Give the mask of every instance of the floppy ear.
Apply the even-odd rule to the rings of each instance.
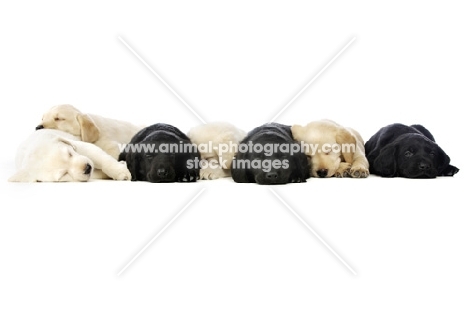
[[[351,133],[351,132],[344,128],[340,128],[337,133],[336,136],[336,141],[340,146],[342,151],[341,153],[346,163],[353,163],[354,159],[354,152],[351,152],[357,148],[356,144],[356,140],[354,136]],[[353,146],[355,147],[353,148],[344,148],[342,147],[346,144]],[[347,150],[350,152],[343,152],[343,150]]]
[[[394,144],[390,144],[381,149],[379,155],[375,159],[372,164],[372,171],[384,177],[395,177],[397,172],[397,163],[396,158],[397,148]]]
[[[247,169],[245,168],[238,162],[239,158],[238,159],[239,154],[233,159],[231,169],[231,175],[234,181],[238,183],[250,183],[249,179],[247,175]]]
[[[311,165],[311,163],[308,157],[303,153],[297,153],[292,157],[294,162],[295,162],[296,168],[300,173],[301,181],[306,181],[306,179],[310,177]]]
[[[304,133],[305,129],[303,126],[299,125],[293,125],[292,127],[291,125],[291,129],[292,135],[294,140],[299,141],[303,140]]]
[[[62,137],[58,137],[55,139],[59,142],[66,144],[70,146],[76,151],[76,146],[70,141],[69,140]]]
[[[133,153],[131,152],[126,154],[126,161],[127,167],[131,174],[131,180],[134,181],[140,180],[142,178],[139,178],[140,173],[139,172],[140,168],[141,154],[139,153]]]
[[[99,139],[100,133],[99,129],[94,122],[91,117],[85,114],[78,114],[77,116],[77,120],[80,126],[81,130],[81,137],[82,141],[86,142],[93,143]]]
[[[30,175],[28,171],[24,169],[20,169],[7,180],[10,182],[35,182],[36,180]]]

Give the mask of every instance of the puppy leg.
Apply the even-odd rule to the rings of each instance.
[[[337,170],[334,175],[334,176],[339,178],[351,176],[350,175],[351,164],[346,162],[341,162],[338,169]]]
[[[367,159],[363,158],[357,158],[353,163],[350,169],[349,174],[350,172],[350,177],[357,178],[365,178],[369,176],[369,165]]]
[[[365,151],[364,142],[362,138],[359,133],[354,130],[349,128],[348,130],[354,134],[355,138],[355,145],[354,143],[355,149],[352,155],[351,167],[349,171],[349,176],[353,178],[365,178],[369,176],[369,163],[365,155]]]
[[[350,169],[350,176],[354,178],[365,178],[369,176],[369,163],[366,157],[365,156],[364,148],[362,144],[357,148],[359,148],[354,154],[354,160]]]
[[[94,144],[99,147],[108,154],[112,156],[114,159],[118,159],[121,152],[120,151],[118,142],[112,141],[102,141],[104,142],[99,141]]]
[[[105,174],[111,178],[115,180],[131,180],[131,175],[129,171],[125,162],[119,162],[114,158],[95,145],[89,143],[78,141],[73,141],[72,144],[76,147],[76,151],[80,154],[89,158],[93,161],[96,169],[100,169]]]
[[[453,176],[460,171],[459,170],[457,167],[450,165],[438,176]]]

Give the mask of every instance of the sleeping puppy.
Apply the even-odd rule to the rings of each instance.
[[[247,134],[230,123],[222,122],[214,122],[212,123],[200,125],[191,129],[187,135],[194,144],[196,144],[200,153],[202,161],[202,165],[200,171],[200,179],[210,180],[231,176],[231,164],[235,154],[238,144]]]
[[[351,128],[346,128],[330,120],[322,120],[309,123],[306,126],[294,125],[291,129],[294,139],[304,143],[307,148],[305,151],[311,162],[311,175],[315,177],[325,178],[334,176],[341,177],[366,178],[369,174],[369,164],[365,156],[364,141],[358,132]]]
[[[142,127],[134,125],[124,121],[115,120],[96,115],[88,114],[84,114],[74,107],[70,105],[59,105],[52,108],[43,115],[41,123],[36,128],[36,130],[43,129],[57,129],[71,134],[80,137],[81,141],[95,144],[116,159],[117,159],[120,153],[119,144],[127,144],[131,139]]]
[[[51,182],[74,181],[87,181],[91,178],[111,178],[117,180],[130,180],[131,176],[129,171],[124,163],[119,163],[112,157],[96,146],[92,144],[80,141],[78,137],[56,130],[45,129],[40,131],[36,131],[25,141],[20,146],[17,151],[16,162],[17,172],[9,178],[9,181],[16,182]]]
[[[119,157],[119,160],[125,160],[132,176],[132,181],[167,182],[195,182],[199,177],[199,170],[198,163],[200,159],[200,154],[187,136],[174,126],[162,123],[158,123],[143,129],[134,136]]]
[[[231,170],[233,181],[240,183],[256,183],[266,185],[283,184],[295,182],[305,182],[309,175],[309,169],[306,155],[301,151],[301,147],[292,137],[290,126],[274,123],[268,123],[256,128],[249,132],[245,138],[240,143],[238,147],[238,151],[232,163]]]
[[[460,170],[450,164],[450,157],[435,143],[435,139],[429,131],[421,125],[416,125],[408,126],[396,123],[382,128],[367,141],[365,145],[366,154],[370,164],[370,173],[386,177],[427,178],[434,178],[437,176],[453,176]]]

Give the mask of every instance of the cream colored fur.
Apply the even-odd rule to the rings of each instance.
[[[326,177],[330,177],[334,176],[339,177],[351,177],[360,178],[369,176],[369,164],[365,156],[364,141],[358,132],[353,129],[344,127],[331,120],[323,120],[311,122],[305,126],[297,125],[293,125],[291,129],[294,139],[305,144],[316,144],[317,149],[314,155],[312,147],[306,150],[307,155],[311,161],[311,175],[315,177],[319,177],[319,171],[326,172]],[[329,148],[322,147],[335,144],[341,146],[348,144],[356,146],[354,152],[344,152],[348,150],[342,149],[336,153],[336,150],[326,153]]]
[[[210,168],[210,167],[200,170],[200,179],[216,179],[231,176],[230,168],[236,151],[233,148],[224,153],[220,154],[220,144],[238,146],[239,142],[247,135],[244,131],[227,122],[214,122],[211,123],[200,125],[191,129],[187,135],[191,140],[195,144],[199,147],[201,158],[210,162],[214,166],[218,166],[215,168]],[[200,146],[203,144],[208,146],[211,141],[212,146],[212,150],[201,150]],[[222,167],[223,163],[225,167]]]
[[[87,181],[91,178],[111,178],[117,180],[131,180],[131,175],[124,162],[119,162],[111,156],[98,147],[90,143],[80,141],[79,137],[57,130],[45,129],[36,131],[26,140],[21,144],[17,151],[16,160],[16,164],[17,172],[9,178],[9,181],[16,182],[51,182],[74,181]],[[86,173],[88,164],[88,169],[89,173]]]
[[[55,129],[63,131],[79,137],[84,142],[92,143],[99,147],[117,160],[120,153],[119,144],[125,144],[129,143],[131,139],[143,126],[137,126],[127,122],[103,117],[98,115],[88,114],[84,114],[74,107],[70,105],[61,105],[53,107],[43,115],[41,123],[39,125],[46,129]]]

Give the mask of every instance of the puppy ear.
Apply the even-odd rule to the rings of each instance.
[[[294,154],[292,158],[295,163],[296,169],[298,173],[297,175],[301,178],[301,181],[306,181],[306,179],[310,177],[311,165],[311,163],[307,156],[303,153],[296,153],[298,154]]]
[[[58,137],[55,139],[59,142],[66,144],[70,146],[76,151],[76,146],[70,141],[69,140],[62,137]]]
[[[131,181],[144,180],[146,180],[140,178],[139,174],[141,158],[141,154],[139,153],[135,153],[131,152],[126,154],[126,159],[125,159],[127,166],[127,167],[131,174]]]
[[[353,150],[357,149],[356,143],[357,143],[355,138],[351,133],[351,132],[344,128],[340,128],[337,133],[336,136],[336,142],[339,144],[342,151],[341,153],[346,163],[353,163],[354,159],[354,154]],[[350,145],[350,148],[346,147],[345,149],[343,145]],[[347,151],[349,152],[344,152],[343,150]]]
[[[77,116],[77,120],[80,126],[81,130],[81,137],[82,141],[86,142],[93,143],[99,139],[100,133],[99,129],[94,122],[91,117],[85,114],[78,114]]]
[[[303,140],[304,133],[305,129],[303,126],[299,125],[293,125],[292,127],[291,125],[291,129],[292,135],[294,140],[299,141]]]
[[[30,175],[28,171],[24,169],[20,169],[7,180],[10,182],[35,182],[36,180]]]
[[[384,177],[395,177],[397,172],[397,163],[396,159],[397,147],[393,144],[389,144],[381,150],[379,154],[372,163],[371,171],[372,171]]]
[[[241,165],[238,160],[239,160],[238,155],[237,157],[233,159],[231,169],[231,175],[234,181],[238,183],[250,183],[249,179],[247,175],[247,168],[242,167],[242,163]]]

